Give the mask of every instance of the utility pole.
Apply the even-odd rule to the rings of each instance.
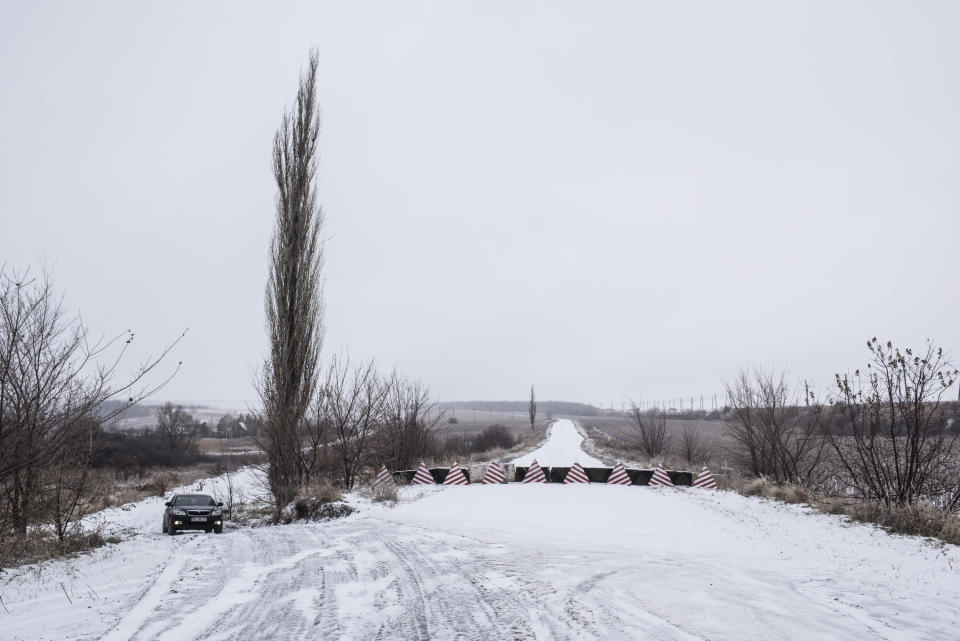
[[[809,388],[807,379],[804,379],[805,391],[805,398],[806,406],[809,407]]]

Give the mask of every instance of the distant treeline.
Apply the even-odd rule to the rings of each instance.
[[[440,403],[441,407],[448,409],[509,412],[526,413],[529,407],[530,400],[521,401],[459,401]],[[600,409],[589,404],[573,402],[557,401],[538,401],[537,406],[538,415],[543,416],[550,415],[595,416],[603,414]]]
[[[145,418],[154,416],[161,405],[157,404],[138,404],[130,406],[125,402],[121,400],[106,400],[99,409],[100,416],[110,416],[118,420]],[[205,405],[181,405],[177,405],[188,410],[210,410],[211,408]]]

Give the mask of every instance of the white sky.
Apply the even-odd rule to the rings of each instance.
[[[270,168],[271,138],[311,47],[319,48],[323,122],[320,196],[327,214],[327,354],[340,350],[418,375],[443,399],[523,398],[532,382],[541,397],[605,403],[712,392],[741,365],[777,366],[826,388],[833,373],[863,365],[870,335],[915,345],[927,338],[960,352],[960,178],[960,4],[953,2],[618,2],[437,2],[425,3],[149,3],[3,3],[0,7],[0,261],[14,267],[48,264],[67,300],[97,332],[135,329],[140,349],[156,351],[188,325],[192,329],[173,357],[185,366],[161,397],[184,401],[238,402],[254,398],[250,377],[265,350],[262,307],[274,192]]]

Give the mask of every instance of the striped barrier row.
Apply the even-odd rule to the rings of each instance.
[[[705,465],[695,479],[691,472],[667,470],[660,464],[654,470],[628,469],[621,463],[612,468],[585,468],[577,463],[570,467],[542,467],[535,461],[528,467],[515,467],[512,481],[526,483],[602,483],[612,485],[686,486],[704,489],[716,489],[717,483]],[[456,463],[450,468],[428,468],[422,461],[417,469],[401,471],[391,475],[383,466],[378,474],[375,487],[385,483],[386,476],[393,482],[395,476],[411,484],[437,485],[465,485],[470,483],[470,471],[463,469]],[[508,482],[507,473],[500,461],[487,466],[481,484],[499,484]]]

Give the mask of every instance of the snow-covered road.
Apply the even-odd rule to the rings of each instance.
[[[535,459],[540,465],[550,467],[555,466],[566,467],[570,466],[575,462],[580,462],[583,467],[605,467],[602,462],[588,455],[582,448],[583,437],[578,431],[572,421],[563,419],[555,422],[550,426],[548,440],[540,447],[534,451],[516,458],[511,462],[519,466],[529,466]]]
[[[67,563],[44,564],[42,575],[29,574],[0,582],[0,638],[5,639],[437,639],[581,639],[781,641],[821,640],[946,641],[960,637],[960,553],[957,548],[885,533],[800,507],[725,492],[639,487],[513,485],[403,488],[403,501],[394,508],[365,504],[360,514],[330,523],[232,530],[223,535],[161,536],[153,524],[131,540]]]

